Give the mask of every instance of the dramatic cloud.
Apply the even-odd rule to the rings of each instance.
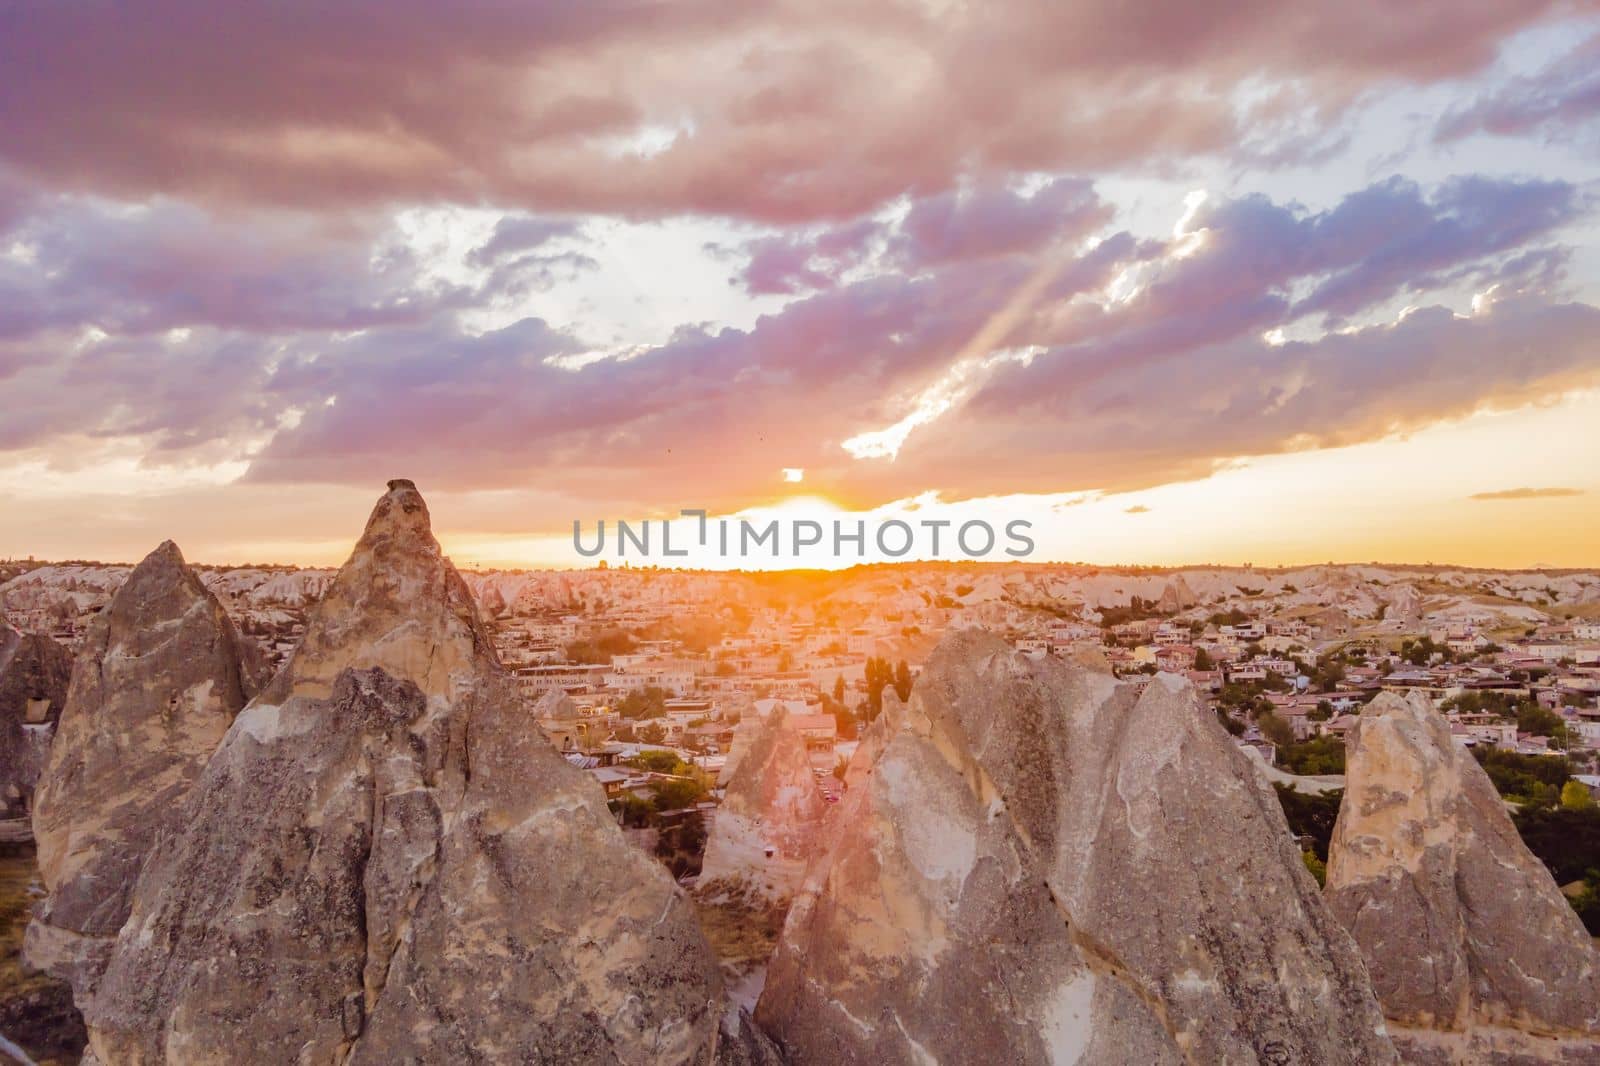
[[[1547,301],[1510,262],[1543,262],[1544,242],[1579,210],[1569,185],[1458,179],[1429,190],[1390,179],[1315,214],[1255,196],[1197,206],[1168,241],[1103,232],[1112,216],[1089,184],[1060,178],[1031,188],[977,187],[914,200],[894,219],[867,219],[789,233],[790,269],[762,275],[814,289],[744,329],[686,326],[657,347],[598,353],[580,334],[532,316],[492,330],[469,328],[460,312],[541,287],[527,276],[530,259],[546,267],[583,229],[573,221],[511,216],[464,256],[480,272],[475,284],[438,282],[402,244],[367,230],[217,225],[191,208],[164,205],[127,215],[68,200],[14,228],[30,251],[0,273],[22,298],[6,316],[0,363],[20,412],[0,430],[0,447],[22,449],[69,437],[148,437],[152,462],[195,454],[247,463],[252,482],[365,484],[396,453],[421,477],[457,488],[542,488],[635,505],[661,495],[733,507],[761,498],[784,467],[806,469],[806,485],[872,504],[934,488],[958,494],[1126,487],[1193,475],[1233,456],[1360,440],[1510,396],[1536,397],[1584,381],[1595,368],[1593,308]],[[1508,281],[1497,300],[1469,320],[1438,307],[1305,343],[1265,338],[1282,327],[1346,315],[1478,275],[1484,261]],[[888,460],[854,460],[843,444],[920,411]],[[749,283],[772,249],[759,240],[749,250]]]
[[[1567,4],[1456,0],[1217,4],[714,0],[507,4],[468,0],[441,20],[436,6],[396,0],[375,17],[302,1],[244,6],[164,0],[150,6],[22,4],[0,16],[0,328],[0,465],[62,467],[112,453],[145,475],[230,481],[253,499],[381,482],[396,465],[442,490],[488,499],[531,491],[593,509],[751,506],[796,486],[858,506],[914,497],[1076,492],[1083,501],[1204,475],[1250,457],[1364,442],[1600,384],[1592,179],[1566,142],[1594,123],[1598,38]],[[1528,498],[1558,490],[1518,489],[1473,498]],[[1546,55],[1567,29],[1578,47]]]
[[[269,213],[246,223],[218,218],[188,205],[166,201],[129,209],[71,198],[21,218],[0,231],[0,240],[17,250],[0,258],[0,339],[30,336],[51,328],[93,327],[108,334],[143,334],[198,325],[260,333],[282,330],[351,330],[422,321],[446,309],[466,307],[469,293],[462,288],[422,283],[417,259],[401,246],[385,242],[374,224],[332,227],[304,214]]]
[[[1484,501],[1517,500],[1574,497],[1584,495],[1584,490],[1564,487],[1554,487],[1538,488],[1522,487],[1512,489],[1472,494],[1471,499]]]
[[[1070,365],[1045,359],[1003,369],[991,386],[1003,403],[983,392],[920,445],[914,435],[897,461],[896,476],[920,478],[957,496],[981,492],[992,481],[986,472],[1003,462],[1016,490],[1138,487],[1188,476],[1203,476],[1231,457],[1359,443],[1492,406],[1513,406],[1600,382],[1600,361],[1592,342],[1600,312],[1585,305],[1505,302],[1467,318],[1440,307],[1416,311],[1394,324],[1335,334],[1312,343],[1239,342],[1203,348],[1153,368],[1121,367],[1086,380],[1075,377]]]
[[[317,206],[436,201],[640,215],[692,212],[791,222],[856,216],[901,195],[951,190],[960,178],[1049,171],[1074,172],[1241,151],[1261,162],[1325,151],[1330,121],[1367,90],[1400,82],[1437,82],[1483,69],[1507,35],[1542,21],[1557,6],[1544,0],[1426,0],[1401,6],[1368,0],[1174,4],[1104,0],[1067,4],[703,0],[504,3],[466,0],[440,20],[436,4],[397,0],[376,13],[305,2],[216,6],[196,0],[163,0],[155,5],[13,4],[0,19],[0,157],[43,183],[133,198],[163,193],[197,201]]]

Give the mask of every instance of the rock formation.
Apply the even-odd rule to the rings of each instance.
[[[25,812],[48,749],[50,733],[63,708],[72,670],[72,653],[64,646],[43,634],[23,634],[0,616],[0,811],[13,814]]]
[[[798,887],[817,844],[818,830],[828,809],[811,766],[805,741],[781,706],[769,714],[731,779],[708,835],[699,882],[703,892],[728,891],[786,903]]]
[[[1163,674],[1141,695],[1109,674],[1048,658],[1031,661],[992,636],[970,632],[947,637],[919,678],[901,724],[832,824],[827,849],[810,868],[768,972],[757,1016],[796,1063],[955,1061],[1382,1063],[1396,1059],[1353,943],[1326,910],[1301,862],[1278,806],[1190,686]]]
[[[535,720],[540,722],[553,721],[565,721],[577,718],[578,714],[576,706],[568,695],[561,688],[552,688],[547,691],[533,705],[532,714]]]
[[[556,750],[567,753],[596,747],[610,735],[593,723],[583,718],[574,702],[561,688],[551,688],[533,705],[532,714],[538,726]]]
[[[746,707],[734,727],[732,740],[722,768],[719,772],[717,783],[718,787],[726,788],[731,782],[739,767],[755,740],[762,730],[762,720],[752,706]]]
[[[410,481],[395,481],[380,500],[356,549],[311,615],[303,642],[272,683],[240,713],[196,785],[177,831],[164,836],[148,860],[103,978],[85,1008],[92,1050],[104,1064],[220,1061],[330,1063],[595,1061],[625,1063],[704,1061],[716,1046],[721,990],[717,967],[682,893],[658,865],[625,843],[596,784],[562,759],[538,733],[494,653],[466,587],[431,535],[426,505]]]
[[[1471,754],[1453,741],[1448,725],[1424,697],[1384,694],[1367,707],[1348,738],[1347,787],[1330,848],[1326,893],[1331,908],[1354,934],[1396,1041],[1408,1060],[1423,1062],[1600,1062],[1600,955],[1544,865],[1524,846],[1492,783]]]
[[[226,613],[169,540],[138,564],[86,633],[48,763],[37,790],[34,825],[41,875],[50,896],[27,933],[27,953],[31,964],[72,982],[80,999],[85,998],[128,911],[139,868],[160,831],[175,824],[186,796],[254,687],[240,639]]]
[[[879,757],[891,738],[896,734],[905,722],[905,706],[892,686],[886,686],[882,692],[880,714],[860,729],[857,746],[847,762],[842,784],[846,790],[862,787],[870,777]]]
[[[1154,1066],[1184,1061],[1157,1017],[1123,982],[1098,976],[1076,944],[1045,884],[1040,865],[994,796],[966,776],[969,768],[923,718],[886,739],[870,774],[849,790],[833,821],[828,851],[816,860],[794,905],[767,974],[756,1017],[797,1066],[815,1063],[915,1063],[928,1061],[1034,1063],[1113,1060],[1113,1051]]]
[[[1164,587],[1158,601],[1158,609],[1164,613],[1173,614],[1190,609],[1196,605],[1198,600],[1182,575],[1178,573]]]

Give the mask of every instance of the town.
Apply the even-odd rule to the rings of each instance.
[[[1142,685],[1162,671],[1186,676],[1208,695],[1225,728],[1277,778],[1336,779],[1343,771],[1343,738],[1366,704],[1382,692],[1424,692],[1446,715],[1459,744],[1472,747],[1519,805],[1555,807],[1567,780],[1600,788],[1600,575],[1334,565],[1288,570],[1225,568],[1172,570],[955,563],[864,566],[838,572],[731,573],[603,566],[585,571],[463,571],[505,663],[526,696],[531,716],[558,751],[599,780],[623,824],[649,832],[682,827],[686,816],[713,810],[739,747],[780,706],[804,736],[816,777],[831,802],[863,725],[878,714],[886,688],[907,697],[925,656],[945,631],[982,625],[1030,656],[1100,654],[1120,677]],[[288,656],[333,572],[313,568],[200,568],[206,582],[273,666]],[[0,607],[19,630],[49,634],[68,646],[115,589],[128,568],[90,564],[11,563],[0,586]],[[695,858],[668,832],[673,871],[692,881]],[[1559,773],[1541,772],[1530,759],[1561,763]]]

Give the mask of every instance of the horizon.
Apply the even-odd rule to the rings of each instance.
[[[441,539],[443,554],[457,570],[478,574],[499,573],[596,573],[631,572],[700,575],[760,576],[778,574],[848,575],[858,570],[943,567],[985,569],[1074,569],[1124,573],[1179,573],[1187,571],[1234,570],[1267,573],[1285,573],[1320,568],[1368,568],[1393,571],[1571,574],[1600,573],[1600,565],[1475,566],[1450,562],[1403,562],[1376,560],[1329,560],[1274,564],[1200,562],[1169,565],[1129,562],[1097,562],[1088,560],[994,559],[908,559],[855,562],[837,567],[791,566],[761,568],[672,566],[630,560],[614,563],[560,566],[521,566],[459,561]],[[339,570],[345,561],[303,564],[275,561],[217,562],[185,556],[186,564],[198,570]],[[29,564],[35,568],[62,566],[135,567],[141,559],[49,558],[35,555],[23,558],[11,557],[0,558],[0,566]]]

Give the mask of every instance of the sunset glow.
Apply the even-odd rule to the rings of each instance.
[[[668,13],[496,16],[475,7],[450,28],[403,4],[379,39],[248,12],[182,27],[74,7],[31,7],[7,22],[0,144],[1,555],[133,559],[171,535],[197,560],[333,564],[369,487],[403,473],[436,499],[450,549],[481,565],[582,566],[566,531],[579,519],[752,514],[801,490],[863,517],[926,509],[1035,522],[1039,561],[1282,563],[1376,558],[1486,565],[1596,563],[1600,286],[1592,70],[1600,21],[1534,3],[1462,20],[1448,4],[1380,29],[1335,3],[1257,13],[1252,30],[1198,14],[1165,38],[1121,5],[958,7],[761,12],[729,28],[694,2]],[[81,64],[98,47],[119,62]]]

